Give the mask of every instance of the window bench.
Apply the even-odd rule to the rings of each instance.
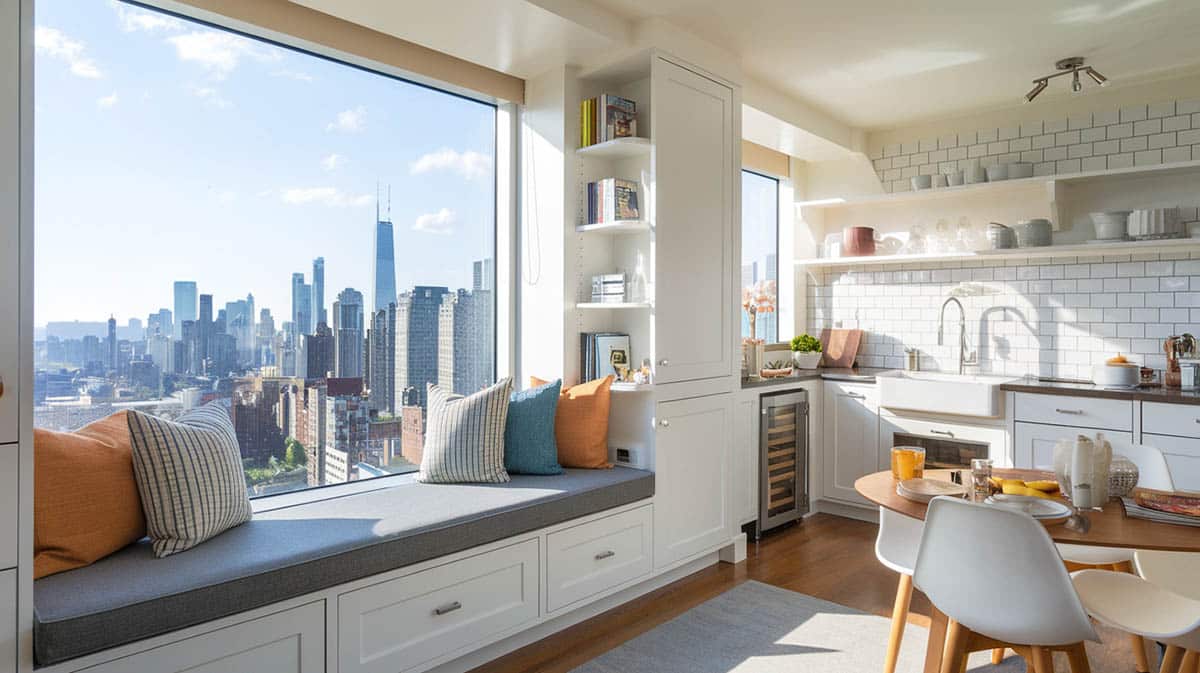
[[[437,485],[410,483],[262,512],[251,521],[186,552],[156,560],[146,539],[90,566],[37,580],[34,589],[35,618],[34,639],[37,664],[44,666],[267,605],[649,498],[655,493],[653,473],[620,467],[609,470],[567,470],[562,476],[515,476],[508,484]]]

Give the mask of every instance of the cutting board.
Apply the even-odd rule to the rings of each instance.
[[[832,329],[823,329],[820,338],[824,355],[821,366],[833,368],[849,368],[853,366],[861,339],[862,331],[858,329],[847,329],[836,328]]]

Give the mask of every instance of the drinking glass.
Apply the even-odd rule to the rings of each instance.
[[[990,496],[990,479],[992,475],[992,468],[993,464],[991,459],[981,458],[973,458],[971,462],[972,489],[971,493],[973,502],[981,502]]]
[[[899,481],[923,477],[925,458],[925,449],[921,447],[907,446],[896,446],[891,449],[891,471],[894,479]]]

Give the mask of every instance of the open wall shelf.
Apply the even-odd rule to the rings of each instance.
[[[839,267],[863,265],[886,265],[965,261],[1023,259],[1053,257],[1082,257],[1160,252],[1200,251],[1200,238],[1181,238],[1175,239],[1136,241],[1122,241],[1107,243],[1056,245],[1037,247],[964,252],[890,255],[800,259],[795,262],[798,267],[814,268],[823,267]]]
[[[648,156],[652,148],[652,144],[648,138],[640,137],[626,137],[611,140],[579,148],[575,151],[581,156],[613,159]]]
[[[614,222],[583,224],[576,225],[575,230],[580,233],[591,233],[612,235],[633,234],[641,233],[650,231],[651,227],[649,223],[641,220],[620,220]]]

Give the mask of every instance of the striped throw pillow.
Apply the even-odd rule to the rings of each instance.
[[[428,384],[426,436],[418,480],[427,483],[465,483],[470,482],[493,483],[509,482],[510,478],[504,467],[504,437],[512,380],[505,377],[492,386],[467,397],[451,395],[434,384]]]
[[[252,512],[246,488],[238,441],[227,409],[219,402],[213,402],[188,412],[172,421],[134,411],[128,413],[134,472],[154,552],[159,559],[188,549],[252,518]]]

